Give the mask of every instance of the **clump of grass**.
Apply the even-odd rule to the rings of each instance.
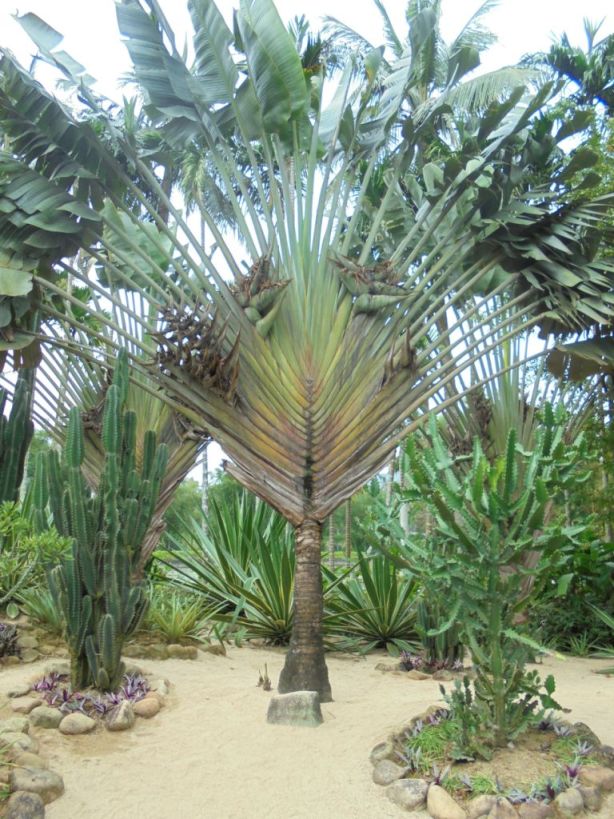
[[[472,795],[477,796],[485,794],[497,794],[499,789],[497,783],[487,776],[482,774],[476,774],[470,778],[471,784],[471,791]]]
[[[571,636],[568,641],[569,645],[569,651],[573,656],[582,657],[588,657],[595,647],[591,640],[590,635],[586,630],[579,635]]]
[[[434,766],[440,766],[451,758],[451,754],[458,737],[458,726],[452,720],[443,720],[435,724],[426,726],[413,736],[408,739],[406,747],[408,759],[415,761],[415,767],[417,771],[424,773],[431,771]]]
[[[483,774],[476,774],[472,776],[451,774],[443,780],[442,785],[447,791],[454,795],[464,795],[473,798],[482,795],[498,794],[500,791],[498,784],[491,778]]]
[[[557,761],[564,765],[569,765],[573,764],[579,760],[584,764],[600,764],[600,760],[596,755],[591,755],[592,747],[588,743],[584,743],[578,740],[577,736],[558,737],[552,744],[549,751]]]

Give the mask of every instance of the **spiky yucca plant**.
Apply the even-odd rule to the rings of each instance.
[[[39,58],[55,67],[78,92],[88,111],[72,115],[26,73],[5,50],[0,61],[0,125],[8,136],[7,167],[23,171],[23,187],[0,187],[6,201],[0,214],[0,241],[31,248],[47,230],[66,231],[95,258],[104,276],[75,268],[64,258],[60,267],[119,307],[131,304],[127,292],[145,288],[156,305],[155,315],[134,318],[159,342],[155,363],[134,357],[133,368],[157,379],[172,406],[212,433],[230,457],[229,472],[287,517],[296,531],[295,613],[292,638],[278,690],[311,689],[331,699],[322,641],[321,527],[324,520],[383,466],[409,429],[403,423],[475,360],[475,356],[530,321],[554,314],[569,324],[610,315],[611,271],[596,259],[594,226],[610,200],[564,205],[564,178],[537,189],[534,172],[564,135],[546,135],[537,152],[528,124],[557,89],[547,86],[531,99],[521,88],[489,107],[473,132],[459,139],[457,152],[439,164],[413,165],[416,146],[446,109],[445,94],[418,114],[405,103],[433,21],[427,12],[415,15],[408,48],[382,71],[381,51],[373,50],[356,71],[351,62],[331,81],[324,65],[305,72],[297,48],[270,0],[242,0],[231,31],[212,0],[189,0],[194,30],[194,59],[188,64],[176,46],[173,31],[155,0],[124,0],[117,4],[118,19],[141,91],[167,151],[153,151],[123,131],[108,104],[97,95],[85,70],[59,50],[60,35],[31,14],[20,19],[39,47]],[[223,199],[242,244],[237,249],[205,208],[198,213],[214,246],[208,252],[168,189],[186,149],[203,153],[213,196]],[[458,323],[441,321],[456,304],[466,321],[487,331],[458,341]],[[126,331],[105,310],[93,308],[93,316],[122,336]],[[66,297],[64,290],[39,274],[32,278],[46,293]],[[143,236],[159,248],[155,259],[142,248]],[[66,317],[52,304],[46,314]],[[87,329],[76,315],[70,325]],[[575,166],[589,161],[578,153]],[[46,203],[58,197],[55,211]]]

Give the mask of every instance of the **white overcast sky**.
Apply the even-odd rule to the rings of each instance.
[[[100,81],[103,92],[110,94],[114,87],[114,79],[129,67],[126,52],[118,37],[113,0],[0,0],[0,44],[13,50],[17,57],[27,64],[33,50],[28,39],[11,16],[16,12],[22,14],[29,11],[36,13],[65,36],[64,48],[87,67],[91,75]],[[482,62],[489,69],[515,63],[526,53],[547,49],[553,34],[567,32],[573,43],[584,44],[582,17],[597,21],[607,18],[601,31],[603,35],[611,33],[614,17],[611,0],[501,0],[499,6],[489,13],[486,22],[499,39]],[[277,6],[283,20],[305,13],[316,29],[321,18],[328,13],[349,24],[377,45],[383,41],[379,16],[371,0],[277,0]],[[475,0],[443,0],[443,32],[446,39],[452,39],[480,4]],[[180,45],[189,27],[187,0],[159,0],[176,31],[184,36],[177,38]],[[404,0],[385,0],[385,4],[398,32],[405,35]],[[218,6],[229,20],[237,0],[219,0]]]
[[[63,48],[86,67],[89,73],[100,82],[100,90],[110,96],[116,96],[116,79],[130,67],[126,51],[119,38],[113,0],[0,0],[0,45],[10,48],[20,61],[27,66],[34,52],[33,45],[11,15],[34,12],[65,36]],[[553,36],[566,32],[573,44],[585,46],[582,17],[595,21],[605,20],[599,36],[610,34],[614,23],[611,0],[502,0],[485,20],[499,40],[482,59],[483,69],[489,70],[516,63],[524,54],[548,49]],[[372,0],[277,0],[277,7],[283,20],[288,21],[297,15],[305,14],[316,30],[323,15],[331,15],[350,25],[376,45],[384,43],[380,19]],[[477,0],[443,0],[443,35],[446,40],[452,40],[480,4]],[[186,0],[159,0],[178,36],[177,40],[180,48],[187,32],[191,31]],[[406,4],[403,0],[383,0],[399,35],[405,37],[404,12]],[[239,0],[218,0],[218,6],[229,21]],[[221,455],[218,445],[214,445],[210,454],[210,470],[219,466]]]

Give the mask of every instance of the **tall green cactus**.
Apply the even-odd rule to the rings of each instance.
[[[24,368],[19,371],[9,416],[5,417],[3,412],[7,397],[7,392],[0,388],[0,503],[7,501],[16,502],[19,498],[19,490],[22,482],[26,457],[33,434],[34,428],[31,416],[33,383],[35,370]]]
[[[168,458],[166,445],[157,445],[155,432],[146,433],[141,466],[137,467],[135,413],[122,411],[128,380],[127,356],[120,354],[113,381],[107,393],[103,418],[104,469],[96,492],[90,489],[83,475],[84,447],[83,425],[78,408],[70,410],[66,440],[61,459],[55,451],[39,458],[34,480],[33,499],[37,521],[44,521],[44,505],[49,502],[54,524],[59,532],[73,539],[72,560],[52,570],[49,576],[50,590],[64,613],[65,631],[71,655],[71,675],[73,687],[81,689],[91,684],[105,691],[118,687],[124,672],[121,653],[125,639],[135,631],[145,611],[146,597],[143,583],[134,580],[146,531],[151,521]]]

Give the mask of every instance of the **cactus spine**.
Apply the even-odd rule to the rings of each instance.
[[[60,533],[73,539],[72,559],[51,571],[49,578],[50,590],[64,613],[65,633],[71,656],[72,686],[80,689],[92,685],[105,691],[118,687],[124,672],[121,654],[124,641],[136,630],[147,606],[144,584],[134,580],[145,535],[153,515],[168,457],[166,445],[157,445],[155,433],[146,433],[143,462],[140,471],[136,465],[136,418],[133,412],[122,412],[128,380],[127,355],[122,351],[105,401],[102,439],[105,451],[104,466],[96,492],[89,488],[82,471],[84,456],[83,426],[78,407],[70,410],[66,440],[61,460],[55,452],[47,453],[37,466],[36,490],[33,494],[35,506],[48,500],[55,526]],[[44,510],[38,506],[35,513],[40,521],[44,520]]]
[[[4,415],[4,408],[8,393],[0,388],[0,503],[7,501],[16,502],[19,498],[19,490],[23,479],[26,456],[33,435],[34,427],[31,417],[32,403],[32,395],[35,370],[24,368],[19,371],[10,413],[7,419]]]

